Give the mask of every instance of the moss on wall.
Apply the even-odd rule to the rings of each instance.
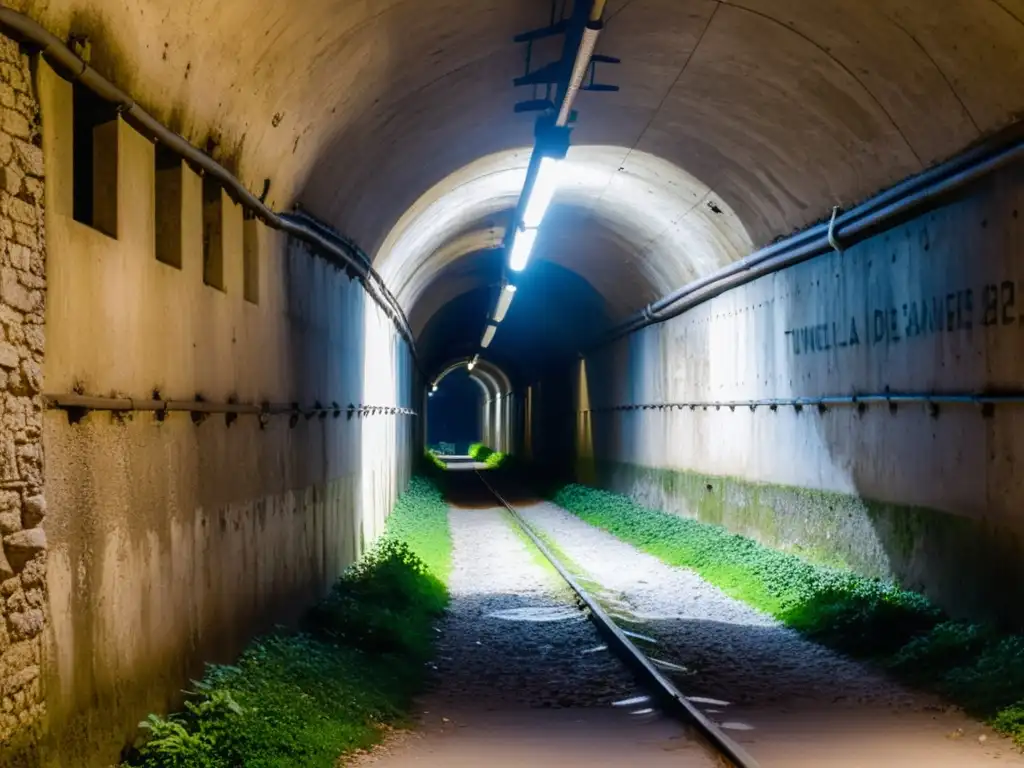
[[[813,562],[848,568],[864,576],[894,579],[899,585],[923,593],[954,616],[991,619],[1015,628],[1024,625],[1019,609],[1024,597],[1021,565],[1024,561],[1024,541],[1017,531],[936,510],[886,503],[847,494],[755,482],[731,477],[605,461],[594,464],[587,458],[576,475],[581,481],[630,496],[643,505],[718,525],[772,547],[801,556]]]

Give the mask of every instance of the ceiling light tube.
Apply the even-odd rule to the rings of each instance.
[[[553,198],[559,182],[561,166],[558,159],[544,155],[540,160],[529,194],[524,210],[522,221],[525,228],[532,229],[539,227]]]
[[[498,323],[502,322],[505,317],[515,294],[515,287],[510,285],[501,291],[492,322]]]
[[[493,339],[498,326],[489,324],[486,328],[481,341],[481,347],[487,348]]]
[[[468,363],[467,365],[467,369],[468,371],[472,371],[475,367],[476,363],[475,359],[471,359]]]
[[[522,271],[526,267],[538,234],[538,230],[534,229],[518,229],[515,234],[511,250],[509,262],[509,268],[513,271]]]

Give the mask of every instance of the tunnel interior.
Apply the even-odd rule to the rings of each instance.
[[[411,505],[437,502],[424,530],[461,536],[460,589],[487,578],[482,601],[542,593],[543,574],[515,583],[531,557],[505,557],[515,543],[491,497],[442,498],[422,449],[481,443],[512,458],[521,479],[553,478],[576,519],[604,504],[628,516],[616,535],[640,547],[684,529],[716,541],[712,565],[736,541],[784,570],[760,608],[780,611],[789,573],[855,580],[887,634],[891,609],[910,612],[928,643],[936,626],[963,632],[953,656],[989,653],[969,628],[982,621],[1012,651],[1024,625],[1023,385],[1023,146],[1024,0],[420,0],[310,0],[297,10],[273,1],[16,0],[0,11],[0,763],[42,768],[80,759],[102,766],[133,750],[140,717],[181,707],[184,683],[325,600]],[[631,588],[608,562],[640,569],[632,554],[526,493],[531,516],[572,541],[623,595]],[[715,627],[717,654],[739,636],[757,663],[759,639],[785,634],[713,593],[725,615],[671,620]],[[528,223],[540,189],[551,193],[544,215]]]

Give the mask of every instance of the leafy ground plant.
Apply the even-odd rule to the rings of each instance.
[[[672,565],[690,568],[727,593],[772,615],[812,639],[849,654],[879,663],[903,680],[936,690],[974,715],[987,720],[1024,747],[1024,637],[1001,632],[993,627],[949,620],[924,597],[884,581],[862,577],[842,569],[810,563],[795,555],[779,552],[721,528],[644,507],[627,497],[579,485],[564,485],[551,494],[552,501],[590,523],[605,530]]]
[[[445,584],[450,568],[451,545],[444,500],[434,483],[415,477],[390,518],[387,531],[379,543],[338,581],[328,598],[311,610],[300,631],[276,633],[254,641],[233,666],[213,665],[195,686],[182,712],[166,717],[151,715],[140,725],[148,737],[126,764],[146,768],[290,768],[295,767],[334,768],[340,755],[374,744],[389,725],[402,724],[413,698],[424,682],[425,661],[433,655],[434,623],[447,604]]]
[[[501,468],[507,464],[509,458],[509,454],[493,450],[481,443],[473,443],[469,449],[469,454],[474,460],[484,463],[488,468],[495,469]]]

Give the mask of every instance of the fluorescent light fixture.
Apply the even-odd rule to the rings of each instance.
[[[432,386],[432,390],[431,391],[432,393],[437,391],[438,390],[438,386],[435,382]]]
[[[552,200],[558,184],[560,173],[560,160],[551,157],[545,156],[540,160],[523,214],[523,226],[530,230],[539,227]]]
[[[494,323],[500,323],[505,317],[515,294],[515,286],[509,285],[505,289],[501,291],[493,319]]]
[[[498,326],[489,324],[486,328],[481,341],[481,347],[487,348],[493,339]]]
[[[538,230],[534,229],[517,229],[515,235],[511,251],[509,262],[509,268],[517,272],[525,269],[537,237]]]

